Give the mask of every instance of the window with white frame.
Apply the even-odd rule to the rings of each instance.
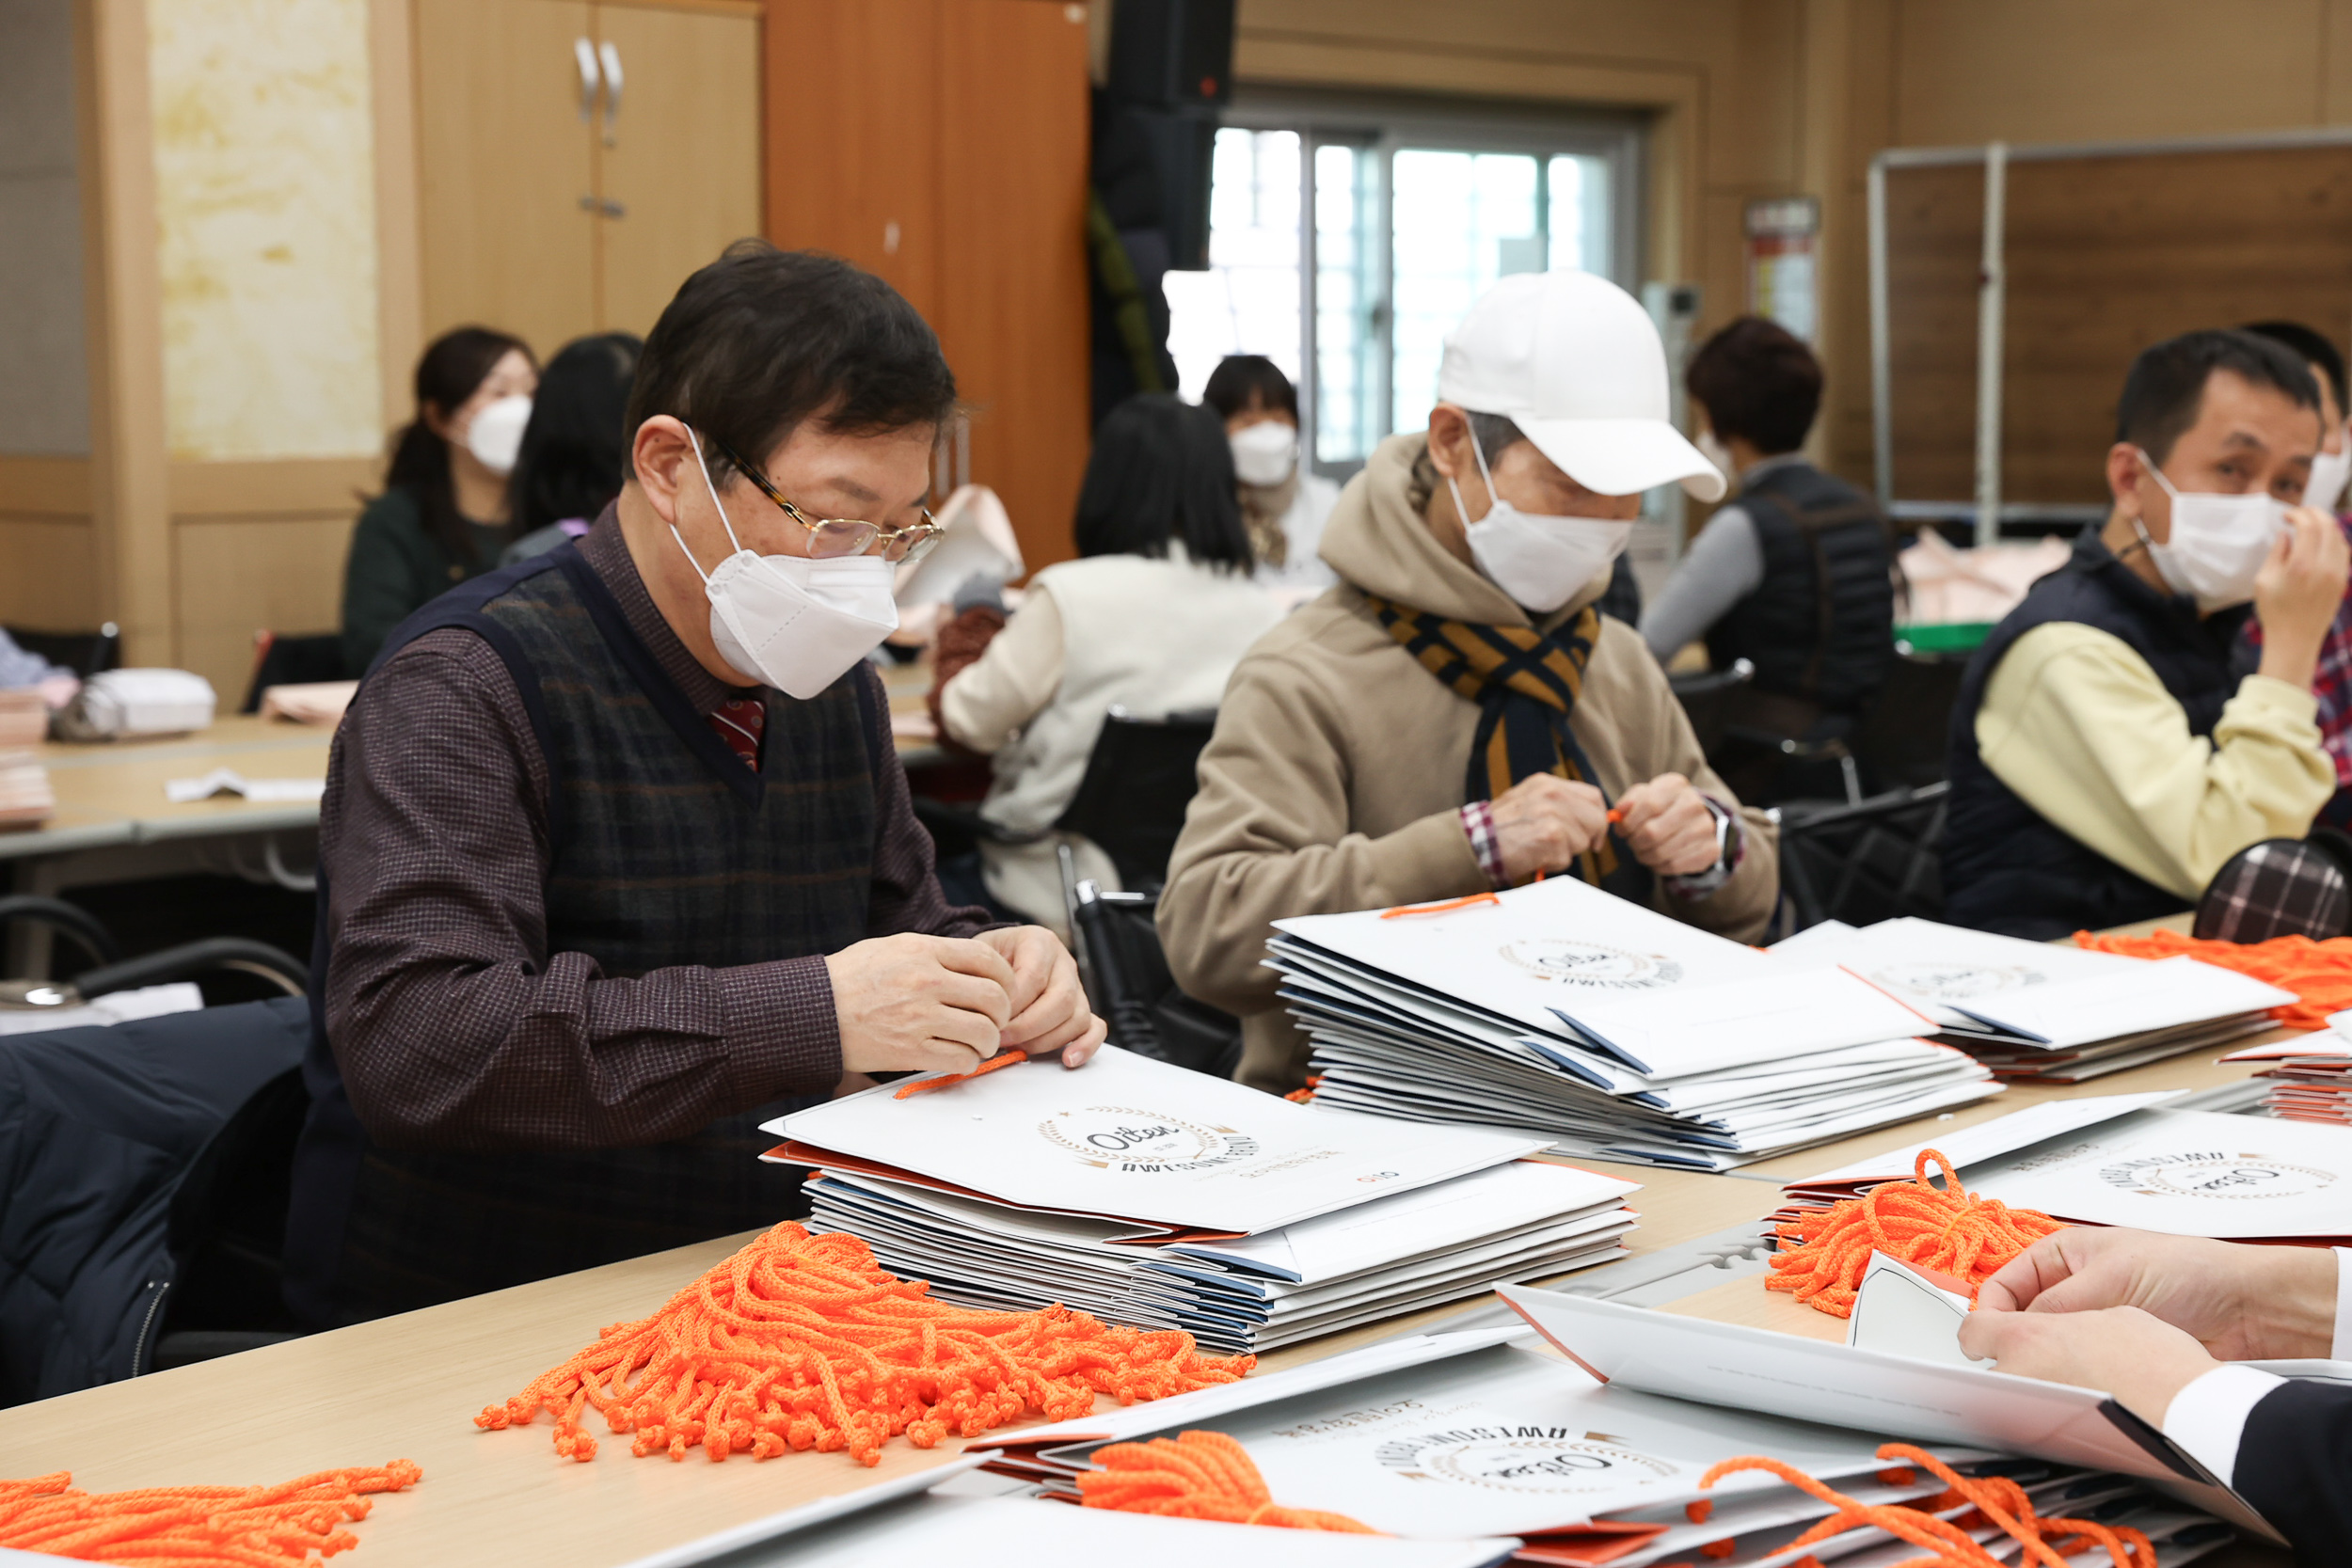
[[[1629,123],[1263,97],[1240,101],[1215,141],[1209,269],[1166,275],[1172,350],[1184,392],[1194,398],[1227,354],[1265,354],[1298,384],[1311,457],[1325,472],[1350,472],[1388,433],[1422,428],[1434,399],[1443,337],[1482,290],[1505,274],[1556,268],[1587,269],[1633,287],[1637,269],[1639,133]]]

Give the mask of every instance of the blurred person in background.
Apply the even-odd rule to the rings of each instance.
[[[358,520],[345,570],[342,632],[348,674],[361,675],[394,626],[448,589],[495,566],[511,538],[508,484],[539,377],[530,348],[509,334],[469,325],[447,332],[428,347],[416,368],[416,416],[394,438],[384,491],[368,504]]]
[[[586,534],[594,521],[623,488],[628,453],[624,436],[625,412],[644,343],[635,334],[616,332],[576,339],[549,359],[541,376],[509,483],[514,539],[501,555],[501,565],[527,559]]]
[[[1201,400],[1222,419],[1232,450],[1239,508],[1258,567],[1258,580],[1268,589],[1317,592],[1339,581],[1336,574],[1317,553],[1325,523],[1340,493],[1337,484],[1311,471],[1304,451],[1295,388],[1287,376],[1264,356],[1244,355],[1225,357],[1208,379]]]
[[[1711,668],[1722,672],[1745,657],[1756,671],[1738,713],[1741,725],[1788,738],[1824,739],[1845,733],[1883,681],[1893,654],[1895,531],[1868,495],[1813,466],[1800,451],[1818,412],[1824,379],[1819,361],[1803,341],[1764,318],[1745,315],[1725,326],[1698,349],[1684,375],[1699,431],[1695,444],[1732,480],[1736,493],[1712,514],[1657,599],[1639,617],[1644,638],[1662,664],[1692,641],[1704,640]],[[1732,783],[1747,794],[1764,781],[1734,774]]]
[[[993,760],[993,783],[980,811],[991,822],[1016,833],[1045,832],[1072,802],[1107,712],[1115,705],[1141,718],[1216,709],[1231,673],[1248,648],[1281,617],[1278,601],[1254,580],[1251,543],[1236,503],[1232,451],[1215,413],[1167,394],[1140,394],[1113,409],[1098,430],[1076,511],[1075,540],[1080,559],[1046,567],[1030,579],[1017,615],[990,603],[969,606],[943,632],[936,652],[935,710],[943,736]],[[1067,935],[1056,834],[1030,844],[981,844],[978,866],[941,867],[950,896],[971,896],[975,871],[996,906]],[[1073,835],[1077,875],[1115,890],[1121,884],[1102,849]]]
[[[2280,344],[2304,361],[2317,385],[2322,423],[2322,448],[2312,463],[2302,504],[2335,516],[2352,540],[2352,522],[2343,512],[2347,479],[2352,477],[2352,435],[2346,432],[2346,361],[2333,343],[2316,330],[2296,322],[2273,321],[2249,325],[2242,330]],[[2352,826],[2352,599],[2337,614],[2320,647],[2312,686],[2323,743],[2336,774],[2337,794],[2321,815],[2334,826]],[[2264,634],[2258,618],[2249,622],[2245,636],[2249,662],[2258,659]]]

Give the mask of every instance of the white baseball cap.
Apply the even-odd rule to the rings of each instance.
[[[1623,289],[1591,273],[1565,270],[1507,276],[1486,290],[1445,341],[1438,383],[1438,399],[1470,411],[1508,416],[1545,456],[1579,483],[1602,495],[1628,495],[1677,480],[1693,498],[1713,502],[1725,493],[1725,476],[1672,425],[1668,366],[1660,336],[1646,310]]]

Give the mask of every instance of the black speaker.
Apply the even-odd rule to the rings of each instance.
[[[1216,121],[1203,113],[1133,110],[1130,119],[1150,147],[1162,195],[1161,229],[1167,239],[1170,270],[1205,270],[1208,266],[1212,172]]]
[[[1132,105],[1168,109],[1225,104],[1231,100],[1235,0],[1117,0],[1113,16],[1108,87],[1114,96]]]

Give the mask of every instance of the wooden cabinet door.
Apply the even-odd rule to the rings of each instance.
[[[729,242],[760,233],[760,37],[757,14],[749,8],[666,8],[603,3],[596,8],[599,39],[617,55],[623,86],[609,129],[598,116],[599,189],[604,204],[599,238],[600,328],[646,334],[688,275],[717,258]]]
[[[415,0],[421,244],[424,327],[429,336],[459,325],[479,324],[516,334],[544,357],[570,338],[596,327],[594,175],[576,43],[594,37],[586,0]]]
[[[1032,569],[1073,556],[1073,516],[1090,441],[1088,262],[1085,245],[1089,131],[1085,7],[1028,0],[941,0],[940,245],[935,325],[965,401],[972,405],[972,478],[1000,492]]]
[[[886,279],[936,325],[940,196],[940,22],[946,0],[769,0],[765,43],[768,89],[766,190],[767,234],[783,248],[817,248],[841,257]],[[955,126],[953,135],[986,138],[987,125]]]

